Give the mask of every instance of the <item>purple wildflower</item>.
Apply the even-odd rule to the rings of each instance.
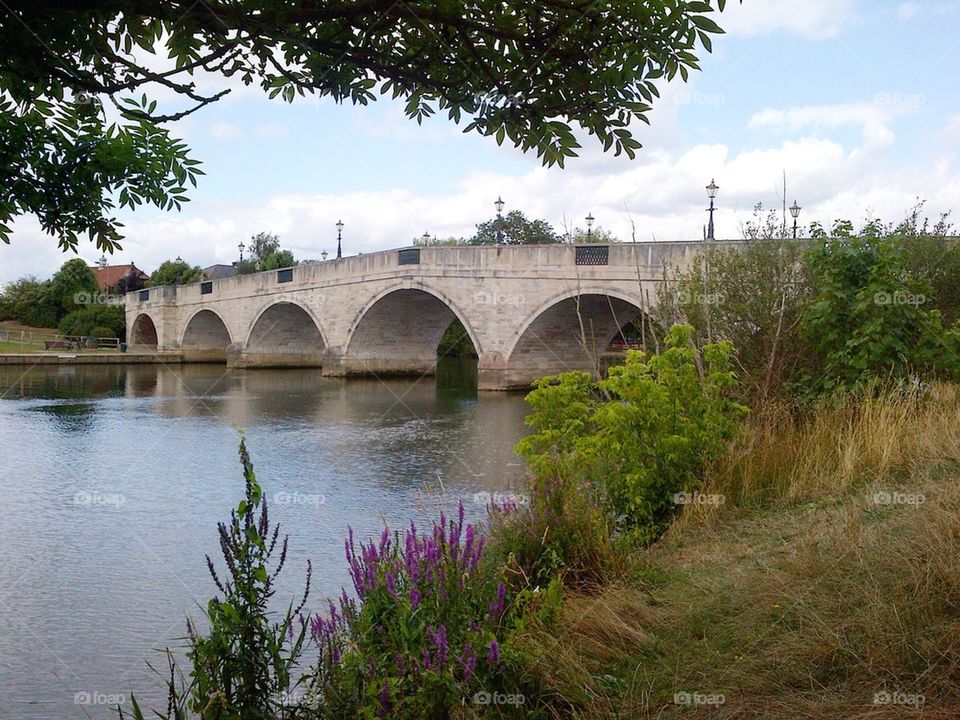
[[[486,657],[487,661],[492,664],[498,662],[500,658],[499,647],[496,639],[490,643],[489,650]]]

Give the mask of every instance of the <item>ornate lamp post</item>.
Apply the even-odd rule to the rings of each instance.
[[[496,244],[502,244],[502,220],[501,213],[505,203],[499,195],[497,200],[494,204],[497,212],[496,221]]]
[[[328,252],[325,250],[324,249],[321,253],[321,257],[323,261],[327,261],[326,260],[328,256]]]
[[[430,243],[431,237],[429,233],[425,231],[421,239],[424,246],[428,246]]]
[[[336,226],[338,233],[337,255],[337,259],[342,259],[342,230],[344,226],[341,220],[338,219]]]
[[[714,229],[714,200],[717,194],[719,188],[712,178],[710,185],[706,186],[707,193],[710,200],[710,205],[708,209],[709,215],[709,219],[707,235],[707,240],[715,240]]]
[[[591,211],[585,219],[587,224],[587,243],[591,242],[592,236],[592,225],[595,219],[592,215]]]
[[[242,263],[243,261],[243,254],[245,247],[244,243],[241,241],[238,245],[240,262]]]
[[[797,219],[801,209],[796,200],[795,200],[792,206],[788,207],[793,220],[793,238],[796,239],[797,237],[797,230],[798,228]]]

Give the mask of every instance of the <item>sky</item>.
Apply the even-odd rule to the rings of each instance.
[[[634,125],[643,146],[634,160],[605,153],[591,137],[564,169],[542,167],[537,157],[461,129],[441,115],[418,125],[404,116],[401,103],[383,99],[363,108],[310,97],[290,105],[231,82],[232,94],[169,127],[188,143],[206,173],[180,213],[147,208],[118,214],[125,227],[123,248],[108,259],[113,264],[133,262],[147,272],[176,255],[200,267],[237,260],[239,244],[260,231],[275,232],[298,259],[315,259],[336,249],[336,221],[342,219],[344,255],[406,246],[419,236],[468,236],[495,213],[494,200],[502,196],[506,208],[549,221],[558,231],[583,225],[587,213],[622,241],[700,240],[707,217],[706,186],[713,178],[719,187],[715,220],[717,238],[739,238],[757,203],[780,209],[786,172],[786,200],[801,205],[800,225],[879,217],[887,221],[901,220],[920,198],[931,220],[960,205],[960,99],[956,77],[960,62],[960,0],[747,0],[729,3],[717,20],[727,33],[714,39],[714,54],[702,53],[702,71],[666,85],[650,116],[651,126]],[[0,245],[0,284],[28,274],[47,278],[74,253],[63,254],[32,216],[17,219],[11,245]],[[101,254],[91,242],[81,242],[78,255],[93,264]]]

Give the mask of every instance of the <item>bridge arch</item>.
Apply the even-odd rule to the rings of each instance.
[[[378,293],[358,311],[351,323],[343,360],[345,368],[351,372],[365,372],[391,374],[430,373],[436,368],[438,346],[442,337],[453,321],[458,320],[464,327],[478,355],[483,351],[476,332],[468,318],[452,299],[441,291],[421,283],[402,282],[389,286]]]
[[[260,310],[251,324],[243,349],[244,365],[265,367],[276,366],[321,366],[327,343],[319,321],[309,307],[290,299],[278,299],[272,301]]]
[[[144,347],[152,349],[157,349],[159,344],[158,331],[155,323],[152,317],[146,313],[140,313],[135,318],[131,326],[129,337],[129,343],[131,347]]]
[[[570,370],[589,370],[597,368],[602,354],[624,326],[643,313],[643,302],[640,296],[608,288],[580,288],[555,295],[541,305],[526,319],[517,332],[506,354],[507,366],[533,378]]]
[[[231,345],[232,341],[228,328],[219,314],[209,309],[200,309],[192,315],[186,324],[180,342],[180,346],[184,351],[205,353],[217,357],[211,359],[225,359],[227,348]]]

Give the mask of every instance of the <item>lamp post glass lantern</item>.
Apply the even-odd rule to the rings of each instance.
[[[799,215],[801,208],[795,200],[792,206],[788,207],[793,220],[793,238],[796,239],[797,235],[798,226],[797,219]]]
[[[709,214],[709,220],[707,234],[707,240],[715,240],[714,225],[714,211],[715,207],[714,202],[719,186],[716,185],[714,180],[712,178],[710,184],[706,188],[710,203],[708,210]]]
[[[592,215],[591,211],[585,218],[587,226],[587,241],[590,242],[592,235],[592,225],[595,219]]]
[[[423,245],[427,246],[430,242],[431,238],[430,233],[425,231],[421,239],[422,239]]]
[[[338,234],[337,251],[337,259],[342,258],[342,230],[344,226],[341,220],[338,219],[336,226]]]
[[[496,244],[502,244],[503,239],[502,232],[502,219],[501,214],[505,203],[499,195],[494,204],[497,212],[496,221]]]
[[[321,253],[321,257],[324,262],[326,260],[328,256],[328,252],[325,250],[324,249]]]
[[[239,253],[239,257],[241,264],[243,261],[243,254],[245,247],[244,243],[241,241],[238,245]]]

